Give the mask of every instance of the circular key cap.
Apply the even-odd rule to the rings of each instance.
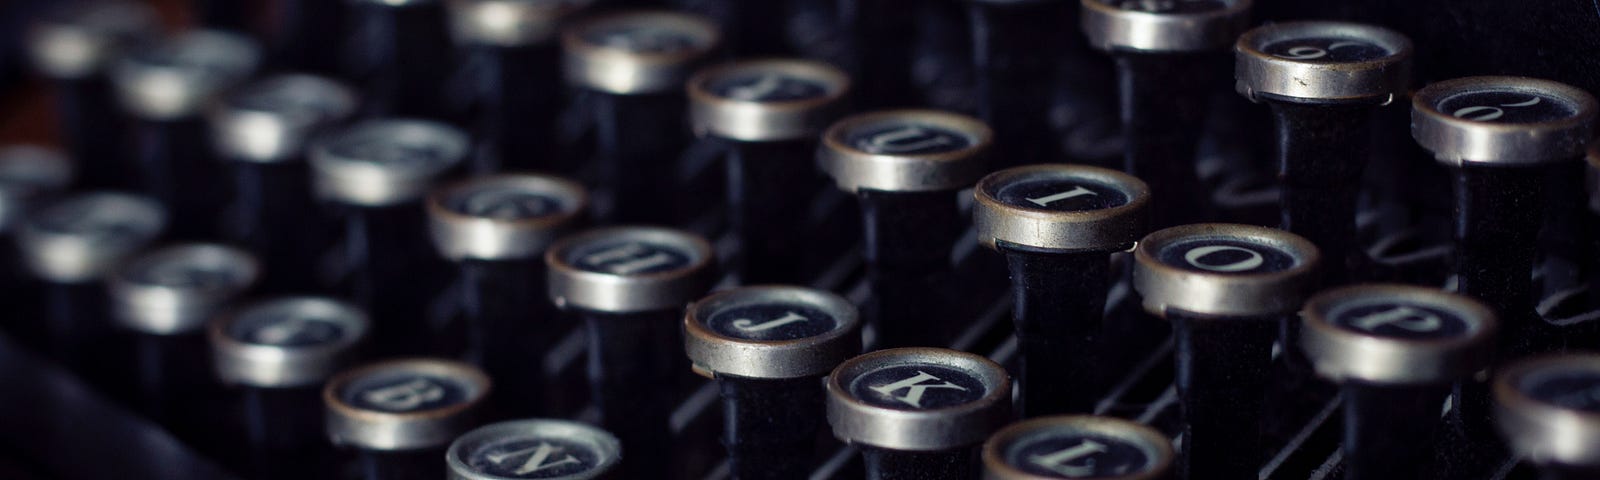
[[[1255,317],[1293,312],[1298,309],[1314,279],[1314,272],[1320,256],[1316,247],[1302,238],[1281,230],[1236,224],[1195,224],[1169,228],[1152,233],[1139,242],[1134,254],[1138,264],[1133,276],[1134,288],[1144,296],[1144,309],[1158,316],[1166,316],[1171,309],[1205,316]]]
[[[975,446],[1008,420],[1011,382],[1004,369],[986,358],[969,353],[937,348],[896,348],[865,354],[846,361],[833,371],[826,382],[828,394],[828,420],[836,436],[847,443],[891,450],[935,451]]]
[[[261,60],[260,48],[246,37],[220,31],[199,30],[188,32],[132,50],[115,63],[111,73],[119,98],[124,107],[139,117],[155,120],[168,120],[192,116],[199,112],[225,90],[239,84],[256,70]]]
[[[13,231],[41,201],[66,189],[73,179],[76,169],[74,164],[59,152],[51,148],[29,145],[13,145],[0,148],[0,233]]]
[[[973,220],[980,242],[993,249],[1008,245],[1056,251],[1124,249],[1144,235],[1151,193],[1144,182],[1127,174],[1103,168],[1078,165],[1033,165],[1002,170],[983,177],[974,191],[976,202]]]
[[[490,45],[504,47],[517,47],[550,42],[557,36],[562,22],[578,12],[590,6],[596,0],[457,0],[448,3],[454,31],[458,40],[471,44]]]
[[[18,231],[18,243],[25,264],[36,276],[55,283],[80,283],[98,279],[124,258],[142,248],[161,234],[166,224],[166,213],[157,203],[144,197],[117,193],[98,192],[79,194],[49,205],[27,219]]]
[[[688,80],[687,90],[691,103],[690,111],[692,128],[698,134],[751,142],[795,140],[813,137],[833,120],[842,106],[840,101],[850,89],[850,81],[843,71],[823,63],[804,60],[758,60],[740,62],[709,68],[701,71]]]
[[[391,451],[425,449],[445,446],[470,426],[475,407],[490,390],[490,379],[474,367],[457,362],[437,359],[404,359],[377,363],[341,373],[329,381],[323,389],[323,398],[326,405],[328,434],[334,443],[364,450]]]
[[[493,480],[530,478],[572,480],[604,478],[613,470],[623,454],[620,441],[609,432],[581,423],[559,420],[531,419],[496,423],[475,429],[461,436],[452,443],[447,454],[450,480]]]
[[[65,2],[56,8],[49,9],[30,26],[26,35],[27,51],[35,68],[47,77],[58,79],[80,79],[101,73],[128,45],[152,36],[159,30],[159,19],[154,10],[140,2],[120,0],[98,0],[86,2]]]
[[[321,140],[311,147],[310,159],[315,173],[314,181],[318,194],[339,202],[362,206],[377,207],[401,204],[423,197],[433,180],[462,162],[469,151],[470,141],[464,132],[444,124],[421,120],[402,119],[366,120]]]
[[[672,229],[649,227],[613,227],[587,231],[561,240],[547,250],[546,261],[549,267],[549,294],[560,308],[577,308],[600,312],[623,313],[677,308],[700,296],[710,285],[714,254],[709,244],[699,236]]]
[[[982,122],[968,116],[933,110],[892,110],[853,115],[835,123],[823,135],[823,146],[817,156],[819,167],[831,176],[842,190],[853,192],[864,189],[911,192],[957,190],[970,185],[983,175],[988,152],[993,144],[993,132]]]
[[[660,93],[679,89],[694,69],[720,42],[720,36],[714,23],[702,17],[663,11],[629,11],[610,14],[587,20],[566,29],[562,36],[567,82],[575,86],[620,95]]]
[[[1104,50],[1120,50],[1162,52],[1187,52],[1217,49],[1231,43],[1247,28],[1252,0],[1081,0],[1082,13],[1081,25],[1091,45]]]
[[[1530,462],[1550,471],[1552,478],[1592,478],[1593,473],[1600,470],[1600,355],[1568,355],[1532,358],[1515,363],[1498,373],[1492,386],[1496,409],[1495,414],[1500,430],[1512,448]],[[1569,469],[1590,474],[1586,475],[1556,476],[1555,472]]]
[[[213,347],[215,367],[218,375],[225,383],[262,388],[295,388],[319,385],[349,362],[356,349],[366,338],[371,323],[367,315],[347,302],[321,297],[283,297],[253,303],[234,309],[208,325],[208,336]]]
[[[574,182],[557,177],[537,175],[497,175],[477,178],[441,188],[428,197],[427,205],[434,244],[447,259],[508,260],[538,258],[556,238],[566,233],[587,209],[588,197],[586,189]]]
[[[696,370],[717,377],[727,376],[760,379],[781,379],[822,375],[861,351],[859,313],[848,301],[830,293],[800,287],[778,286],[754,286],[718,292],[696,302],[689,307],[684,323],[685,349]]]
[[[279,162],[300,158],[313,137],[332,125],[345,121],[355,113],[358,103],[356,92],[340,83],[318,76],[299,74],[280,74],[252,82],[225,97],[210,112],[209,119],[216,149],[225,159],[258,162]]]
[[[255,257],[244,251],[220,244],[193,243],[169,246],[139,255],[115,270],[108,280],[112,303],[111,314],[122,326],[145,334],[166,335],[185,334],[199,330],[220,309],[251,287],[259,277],[261,266]]]
[[[996,433],[985,443],[982,453],[985,480],[1097,479],[1108,480],[1156,480],[1168,478],[1175,458],[1171,443],[1165,435],[1145,425],[1115,418],[1092,416],[1049,416],[1012,424]]]
[[[1321,376],[1336,381],[1356,381],[1380,384],[1417,384],[1448,383],[1476,372],[1487,366],[1497,324],[1494,313],[1486,306],[1471,298],[1431,288],[1397,285],[1360,285],[1322,292],[1306,302],[1303,316],[1305,327],[1302,332],[1301,345]]]
[[[1553,81],[1525,77],[1485,76],[1455,79],[1431,84],[1416,93],[1413,98],[1412,135],[1420,145],[1431,151],[1440,162],[1450,165],[1518,166],[1569,160],[1580,156],[1593,133],[1595,114],[1600,108],[1592,95],[1577,88]]]
[[[1236,61],[1236,87],[1240,94],[1253,100],[1275,100],[1302,103],[1387,103],[1404,94],[1410,77],[1410,60],[1413,53],[1412,42],[1406,37],[1389,29],[1354,23],[1309,21],[1268,24],[1251,30],[1240,36],[1234,46]]]

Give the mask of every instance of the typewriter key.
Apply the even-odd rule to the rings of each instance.
[[[203,117],[204,109],[227,90],[241,83],[258,68],[260,52],[250,39],[231,33],[201,30],[184,33],[131,51],[113,66],[111,76],[122,106],[137,119],[137,150],[135,163],[142,191],[160,201],[172,215],[172,233],[179,238],[211,238],[215,233],[226,182],[220,181],[219,165],[209,142],[209,132]]]
[[[865,256],[872,293],[867,315],[876,325],[880,346],[893,347],[937,343],[941,339],[928,338],[930,319],[940,319],[938,307],[930,304],[928,292],[933,279],[949,269],[950,251],[965,225],[954,194],[982,177],[993,135],[988,127],[975,119],[961,115],[931,110],[895,110],[854,115],[836,123],[825,132],[817,163],[843,191],[856,193],[864,220]]]
[[[1493,387],[1499,429],[1512,448],[1526,461],[1539,467],[1543,480],[1576,480],[1600,477],[1600,355],[1574,355],[1536,358],[1515,363],[1496,376]]]
[[[0,288],[9,293],[0,297],[0,326],[16,338],[25,342],[38,339],[26,337],[37,336],[37,329],[28,330],[35,317],[30,310],[32,299],[38,298],[37,283],[30,281],[17,250],[16,233],[29,214],[67,188],[77,173],[73,163],[58,151],[44,147],[28,145],[0,146]]]
[[[620,441],[610,433],[581,423],[547,419],[530,419],[495,423],[471,431],[454,440],[446,454],[449,471],[448,480],[494,480],[531,478],[565,480],[608,479],[623,455]]]
[[[351,0],[354,30],[348,38],[352,52],[346,67],[348,76],[355,78],[367,97],[367,114],[383,117],[413,117],[449,122],[458,114],[454,103],[460,101],[458,93],[449,90],[450,77],[455,70],[454,49],[444,0]]]
[[[136,403],[148,417],[173,427],[181,433],[199,427],[195,411],[215,407],[216,396],[207,366],[207,342],[203,332],[205,324],[227,305],[252,288],[262,268],[257,259],[245,251],[218,244],[191,243],[168,246],[135,256],[114,270],[108,279],[111,317],[120,327],[131,332],[132,351],[131,366]]]
[[[465,132],[434,122],[406,119],[386,119],[361,122],[316,142],[309,153],[315,191],[324,198],[343,208],[345,231],[343,247],[351,292],[358,305],[381,321],[374,329],[375,342],[384,350],[401,353],[427,352],[445,339],[433,338],[437,333],[427,317],[431,299],[443,285],[444,261],[432,255],[418,254],[429,250],[428,227],[423,198],[432,184],[462,162],[471,147]]]
[[[1073,15],[1071,2],[1056,0],[967,0],[966,4],[972,38],[972,62],[976,70],[976,92],[979,118],[996,130],[998,138],[995,168],[1061,161],[1060,139],[1051,129],[1050,107],[1056,85],[1055,68],[1064,53],[1066,38],[1061,31],[1063,23]]]
[[[470,365],[441,359],[413,358],[376,363],[343,372],[328,381],[322,391],[326,417],[326,433],[335,445],[356,450],[363,480],[433,480],[446,476],[445,453],[450,442],[474,426],[478,408],[492,387],[489,377]]]
[[[1091,416],[1049,416],[1012,424],[996,433],[985,443],[982,453],[986,480],[1102,479],[1107,480],[1164,480],[1170,478],[1174,455],[1171,443],[1162,433],[1144,425],[1115,418]]]
[[[979,241],[1005,255],[1010,270],[1016,307],[1011,308],[1020,350],[1018,411],[1023,418],[1059,413],[1090,413],[1107,384],[1106,363],[1097,350],[1104,347],[1101,330],[1105,299],[1112,279],[1110,254],[1129,249],[1144,233],[1151,192],[1138,178],[1099,167],[1060,164],[1014,167],[985,176],[975,189],[974,221]]]
[[[1492,310],[1471,298],[1430,288],[1386,284],[1352,286],[1322,292],[1308,300],[1302,314],[1304,325],[1300,345],[1320,375],[1341,385],[1344,414],[1343,466],[1346,479],[1423,478],[1441,409],[1453,383],[1488,367],[1496,323]]]
[[[467,359],[500,382],[490,407],[494,414],[520,417],[544,413],[545,393],[543,358],[558,332],[557,312],[546,300],[544,249],[583,221],[588,205],[588,194],[581,185],[556,177],[510,174],[480,177],[435,190],[427,199],[429,226],[436,250],[456,265],[460,310],[467,323]]]
[[[474,130],[481,138],[471,169],[479,173],[502,171],[555,170],[556,120],[562,105],[561,50],[557,35],[562,24],[595,0],[461,0],[448,3],[456,39],[465,45],[468,58],[464,73],[473,77],[470,98]]]
[[[319,284],[316,272],[320,255],[329,247],[332,225],[317,209],[311,187],[311,171],[305,156],[312,139],[349,119],[358,108],[355,92],[336,82],[315,75],[275,75],[248,84],[224,98],[208,113],[213,145],[232,181],[232,196],[222,220],[223,237],[247,249],[273,267],[263,272],[262,291],[277,293],[313,288]]]
[[[1451,168],[1455,176],[1455,261],[1456,291],[1486,301],[1505,321],[1497,350],[1510,358],[1549,349],[1550,340],[1534,313],[1531,273],[1536,254],[1537,237],[1545,205],[1541,189],[1544,170],[1556,164],[1579,161],[1593,132],[1596,99],[1584,91],[1552,81],[1520,77],[1471,77],[1435,83],[1417,92],[1413,100],[1412,135],[1421,146],[1433,153],[1438,161]]]
[[[117,141],[124,136],[126,127],[121,120],[107,74],[108,66],[128,45],[154,35],[159,27],[155,12],[141,2],[120,0],[99,0],[67,3],[40,16],[26,33],[27,52],[35,70],[50,81],[54,89],[55,111],[61,122],[58,127],[64,146],[74,162],[83,167],[76,186],[88,189],[131,188],[123,146]]]
[[[1357,197],[1366,160],[1370,155],[1371,124],[1377,107],[1389,105],[1406,93],[1412,50],[1411,42],[1405,36],[1383,28],[1359,24],[1328,22],[1287,22],[1258,27],[1241,36],[1234,46],[1236,88],[1241,95],[1270,107],[1276,129],[1276,152],[1281,192],[1280,227],[1310,240],[1325,254],[1323,285],[1339,285],[1362,279],[1351,270],[1361,266],[1355,224]]]
[[[742,245],[737,277],[744,284],[799,281],[801,256],[796,253],[803,249],[808,237],[804,220],[811,206],[807,199],[812,195],[817,137],[843,110],[842,100],[849,90],[849,79],[839,70],[819,62],[799,60],[763,60],[734,63],[703,70],[688,81],[692,129],[700,136],[727,143],[727,205],[731,226]]]
[[[1218,56],[1246,29],[1251,0],[1155,1],[1081,0],[1081,25],[1092,47],[1109,52],[1116,60],[1122,124],[1125,140],[1124,171],[1144,179],[1159,196],[1154,210],[1153,227],[1161,228],[1204,219],[1210,206],[1196,171],[1196,150],[1212,93],[1220,79],[1218,67],[1226,63]]]
[[[93,351],[104,343],[113,326],[107,312],[107,292],[100,282],[118,264],[163,234],[168,215],[153,199],[125,194],[98,192],[74,195],[46,206],[26,219],[19,227],[16,240],[23,264],[43,285],[39,298],[39,314],[30,321],[38,324],[45,351],[80,371],[87,367]],[[103,361],[96,368],[106,368]]]
[[[630,453],[621,466],[622,478],[659,478],[670,467],[671,443],[669,419],[674,405],[662,399],[675,392],[684,361],[680,334],[683,306],[705,294],[712,282],[714,253],[704,238],[677,230],[647,227],[614,227],[587,231],[558,241],[545,252],[550,296],[557,307],[577,313],[586,322],[588,346],[588,371],[592,400],[599,408],[602,427],[618,436]]]
[[[1196,224],[1168,228],[1151,233],[1137,243],[1132,287],[1143,296],[1143,309],[1173,324],[1176,385],[1182,408],[1184,438],[1179,469],[1179,478],[1251,478],[1257,475],[1262,448],[1259,430],[1273,343],[1281,322],[1293,317],[1316,280],[1314,275],[1320,256],[1315,246],[1301,237],[1277,229],[1231,224]]]
[[[600,181],[596,208],[601,217],[612,221],[658,223],[672,219],[671,203],[663,200],[675,197],[676,159],[686,145],[684,84],[691,74],[720,43],[719,33],[710,20],[697,16],[658,11],[627,11],[590,19],[565,30],[562,41],[566,82],[584,92],[584,106],[591,116]]]
[[[855,307],[841,297],[822,291],[786,286],[755,286],[718,292],[689,305],[684,322],[685,348],[695,370],[717,382],[723,401],[723,443],[727,448],[732,479],[802,479],[808,476],[817,430],[825,418],[824,395],[820,380],[832,369],[861,351],[860,321]]]
[[[1011,383],[1003,367],[985,358],[971,353],[932,348],[896,348],[860,355],[836,367],[826,381],[828,422],[837,438],[858,448],[864,457],[867,480],[909,480],[976,479],[981,468],[977,450],[983,440],[1010,420]]]

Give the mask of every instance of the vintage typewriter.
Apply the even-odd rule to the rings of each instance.
[[[1070,479],[1600,479],[1600,147],[1592,146],[1600,78],[1600,5],[1588,1],[952,0],[11,0],[0,5],[0,282],[0,479]]]

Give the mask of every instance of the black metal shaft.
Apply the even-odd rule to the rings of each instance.
[[[789,55],[792,50],[787,44],[785,22],[789,17],[788,2],[783,0],[765,1],[723,0],[721,5],[727,9],[727,21],[722,27],[727,37],[727,43],[734,51],[736,55],[743,57]]]
[[[454,69],[453,49],[444,2],[416,2],[404,5],[392,5],[381,2],[359,2],[354,11],[359,25],[355,31],[358,36],[352,39],[355,55],[347,61],[352,63],[353,76],[363,83],[369,112],[378,116],[418,117],[450,121],[455,114],[452,103],[458,100],[447,93],[447,84]]]
[[[223,238],[245,248],[270,267],[263,270],[259,288],[264,293],[277,294],[319,291],[326,286],[318,271],[323,254],[331,241],[334,226],[316,205],[310,182],[311,174],[307,162],[296,160],[268,163],[237,160],[225,162],[233,183],[233,200],[229,204],[222,224]]]
[[[127,126],[123,115],[119,114],[113,91],[108,80],[101,75],[80,79],[68,79],[55,82],[56,111],[60,120],[60,134],[67,151],[75,164],[76,186],[89,190],[127,190],[136,186],[128,166],[124,140]]]
[[[542,44],[516,47],[476,46],[472,51],[470,65],[477,75],[475,97],[471,103],[477,114],[475,131],[483,137],[472,167],[473,171],[481,173],[500,171],[554,171],[556,154],[555,122],[559,112],[562,89],[559,72],[561,53],[557,45]]]
[[[1450,385],[1400,386],[1351,382],[1341,386],[1344,417],[1344,471],[1346,480],[1365,480],[1422,478],[1433,444],[1435,431],[1441,423],[1440,413],[1450,390]]]
[[[671,400],[686,361],[682,353],[680,311],[663,311],[626,314],[584,313],[588,336],[588,373],[593,403],[599,408],[602,428],[614,434],[621,440],[624,450],[630,452],[620,465],[620,478],[670,478],[672,461],[670,419],[675,402]]]
[[[543,260],[476,261],[468,260],[459,264],[459,282],[463,314],[467,321],[467,359],[482,368],[496,382],[489,409],[496,418],[518,418],[538,416],[544,413],[546,401],[543,360],[554,336],[563,333],[554,321],[555,311],[543,295],[546,290]]]
[[[836,11],[839,17],[839,24],[844,26],[850,47],[846,55],[849,59],[851,78],[859,85],[857,98],[861,99],[862,107],[871,109],[913,105],[916,101],[916,92],[908,87],[912,70],[912,47],[915,36],[914,16],[915,2],[910,0],[838,0]]]
[[[206,124],[198,117],[167,121],[143,120],[138,123],[138,151],[135,159],[143,192],[160,201],[171,217],[169,230],[174,237],[182,239],[212,239],[217,230],[222,204],[218,199],[227,197],[227,183],[220,175],[221,165],[214,155]]]
[[[422,206],[414,202],[382,207],[354,208],[346,215],[345,258],[349,263],[351,296],[376,320],[373,331],[373,343],[380,354],[428,354],[441,345],[449,345],[451,339],[437,337],[430,316],[434,299],[445,284],[443,261],[432,255],[418,255],[431,249]]]
[[[685,116],[685,101],[679,93],[627,96],[596,93],[590,96],[593,106],[601,188],[600,194],[609,199],[610,207],[600,213],[602,218],[619,223],[664,223],[672,219],[674,212],[671,207],[676,183],[677,159],[686,144],[686,134],[682,128]]]
[[[801,252],[808,240],[806,219],[810,208],[809,198],[815,187],[813,160],[816,142],[805,140],[784,142],[732,142],[727,151],[727,207],[732,228],[741,242],[741,260],[738,273],[741,284],[794,283],[800,282]]]
[[[1532,267],[1536,257],[1538,233],[1545,206],[1542,188],[1543,170],[1538,168],[1498,168],[1466,166],[1455,169],[1455,219],[1453,237],[1456,244],[1455,269],[1457,291],[1484,301],[1500,315],[1503,327],[1497,350],[1504,360],[1544,350],[1546,332],[1533,309]]]
[[[325,437],[323,421],[323,406],[320,386],[293,388],[247,388],[242,390],[241,401],[244,414],[246,434],[250,445],[249,462],[250,477],[258,479],[295,478],[324,478],[329,467],[330,453]],[[296,461],[283,461],[291,457]]]
[[[723,402],[723,427],[722,441],[728,452],[731,478],[742,480],[773,480],[804,479],[809,477],[817,431],[825,417],[824,394],[820,377],[806,377],[791,379],[762,379],[719,377],[718,382]]]
[[[1017,407],[1022,418],[1065,413],[1091,414],[1109,378],[1101,349],[1102,320],[1109,280],[1110,252],[1084,252],[1072,253],[1046,252],[1007,245],[1002,247],[1009,266],[1015,303],[1012,314],[1020,351]]]
[[[1211,67],[1222,63],[1214,55],[1138,53],[1116,55],[1118,89],[1122,124],[1125,141],[1124,170],[1144,180],[1157,195],[1151,226],[1157,229],[1211,218],[1211,202],[1196,173],[1196,153],[1216,75]]]
[[[1260,432],[1260,422],[1273,341],[1277,334],[1277,318],[1237,318],[1215,319],[1195,318],[1169,311],[1168,316],[1173,325],[1177,388],[1183,412],[1183,447],[1179,464],[1180,478],[1255,478],[1264,458]]]
[[[1067,35],[1062,35],[1062,27],[1070,9],[1076,9],[1077,5],[1061,1],[1004,3],[1000,2],[970,1],[968,7],[973,43],[973,61],[976,72],[979,118],[996,131],[995,169],[1027,164],[1059,161],[1059,141],[1050,128],[1049,110],[1055,84],[1054,69]]]
[[[867,446],[859,446],[864,462],[867,480],[977,480],[982,463],[976,448],[962,448],[950,450],[922,452],[888,450]]]
[[[897,192],[861,190],[857,195],[862,209],[864,244],[863,256],[867,264],[872,296],[866,308],[867,317],[877,324],[878,348],[942,345],[940,328],[945,324],[944,311],[930,294],[939,275],[948,271],[951,252],[963,223],[953,192]]]
[[[445,447],[402,451],[381,451],[363,450],[358,453],[357,458],[362,480],[435,480],[446,477]]]
[[[249,7],[253,4],[245,0],[193,0],[193,6],[199,20],[199,25],[205,28],[226,30],[243,33],[249,33],[251,29]]]
[[[42,323],[45,340],[45,351],[74,370],[91,375],[91,381],[105,377],[95,377],[96,373],[104,375],[108,366],[106,361],[95,361],[108,352],[96,351],[97,346],[107,343],[112,330],[108,314],[108,296],[103,285],[96,282],[74,284],[48,283],[42,287],[42,317],[32,320]]]
[[[1356,244],[1355,216],[1362,174],[1370,151],[1369,133],[1374,107],[1370,105],[1310,105],[1270,100],[1276,131],[1276,150],[1281,190],[1281,228],[1306,238],[1318,246],[1324,258],[1322,285],[1331,287],[1362,280],[1362,276],[1351,268],[1366,264],[1355,257],[1363,254]]]
[[[202,397],[216,393],[209,368],[210,352],[205,334],[199,332],[175,335],[132,334],[132,342],[137,404],[144,415],[172,429],[180,435],[191,434],[200,426],[195,409],[207,407]]]
[[[275,70],[308,72],[333,76],[341,75],[341,55],[345,53],[345,44],[349,11],[349,2],[329,2],[321,0],[279,0],[274,11],[273,30],[270,34],[270,63]]]

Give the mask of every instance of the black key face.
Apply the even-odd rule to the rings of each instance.
[[[1107,4],[1122,10],[1169,14],[1195,14],[1213,12],[1227,9],[1233,2],[1229,0],[1102,0]]]
[[[234,287],[243,283],[241,276],[244,267],[227,265],[174,256],[170,256],[136,266],[130,277],[134,282],[165,287],[204,290],[218,290]]]
[[[670,246],[634,240],[619,240],[621,241],[598,242],[594,245],[575,248],[568,254],[567,263],[586,271],[623,276],[641,275],[673,271],[691,266],[695,261],[691,254]]]
[[[1151,467],[1151,460],[1145,450],[1122,439],[1085,432],[1056,432],[1020,440],[1006,450],[1004,461],[1009,465],[1030,474],[1054,478],[1103,478],[1124,476],[1144,471]]]
[[[126,210],[113,207],[97,201],[80,201],[61,205],[47,210],[42,215],[35,217],[36,225],[42,230],[51,234],[78,236],[95,243],[121,243],[137,241],[153,234],[160,228],[153,219],[144,219],[134,215],[128,215]]]
[[[1543,403],[1592,414],[1600,414],[1600,371],[1586,370],[1560,369],[1556,367],[1527,374],[1518,383],[1517,388],[1530,398]]]
[[[562,199],[539,193],[511,187],[491,187],[462,192],[446,201],[447,208],[462,215],[501,220],[527,220],[561,213],[566,210]]]
[[[582,34],[582,38],[589,43],[607,48],[642,54],[672,54],[692,51],[703,48],[702,40],[694,34],[662,27],[642,25],[617,25],[593,29]]]
[[[380,167],[407,170],[422,170],[449,163],[452,149],[445,145],[401,141],[388,136],[388,132],[373,132],[344,138],[329,146],[330,153],[341,157],[372,164]]]
[[[1177,241],[1163,248],[1158,255],[1159,260],[1166,265],[1197,272],[1231,274],[1249,274],[1279,272],[1294,268],[1299,263],[1289,253],[1265,245],[1224,238],[1196,238]]]
[[[258,84],[242,91],[229,99],[229,103],[235,108],[243,110],[269,113],[279,117],[302,119],[313,122],[336,116],[336,111],[348,108],[342,101],[329,98],[339,93],[307,90],[308,86],[303,83],[278,81]]]
[[[883,155],[921,155],[954,152],[970,148],[976,145],[976,141],[968,135],[938,126],[906,122],[904,123],[871,125],[858,131],[845,134],[846,142],[849,146],[867,153]]]
[[[1338,327],[1365,334],[1408,340],[1432,340],[1464,337],[1474,332],[1476,327],[1459,316],[1444,310],[1424,305],[1392,302],[1373,302],[1345,307],[1337,307],[1329,313],[1329,322]]]
[[[772,72],[766,73],[740,73],[710,80],[706,90],[717,96],[737,101],[752,102],[781,102],[806,100],[824,97],[830,93],[829,85],[814,80]]]
[[[1577,108],[1556,98],[1523,91],[1493,91],[1485,90],[1461,93],[1449,96],[1440,101],[1435,107],[1439,111],[1457,118],[1480,122],[1515,124],[1548,122],[1567,119],[1577,115]]]
[[[1067,212],[1076,212],[1108,209],[1128,204],[1130,200],[1127,194],[1111,187],[1078,179],[1064,178],[1045,178],[1041,179],[1027,179],[1010,184],[1001,186],[994,194],[994,198],[1007,205],[1031,209],[1040,209]]]
[[[346,322],[283,311],[257,311],[243,315],[231,325],[227,334],[237,340],[251,344],[296,348],[335,344],[343,341],[347,335]]]
[[[1352,63],[1376,60],[1390,56],[1395,53],[1377,44],[1358,39],[1329,37],[1312,37],[1308,38],[1283,40],[1268,44],[1261,50],[1265,53],[1281,58],[1298,61],[1316,63]]]
[[[963,371],[944,366],[933,365],[903,364],[885,367],[862,375],[851,382],[848,389],[851,395],[868,405],[899,410],[928,410],[959,406],[980,400],[988,393],[980,379]]]
[[[470,451],[459,452],[461,462],[475,471],[491,477],[535,479],[564,477],[590,471],[601,463],[600,455],[579,443],[553,438],[512,438],[499,441],[487,442]]]
[[[469,388],[451,379],[411,372],[379,372],[351,381],[340,394],[344,402],[359,409],[395,413],[404,413],[434,410],[465,403],[470,399],[471,395]]]
[[[733,306],[713,313],[706,318],[705,323],[710,330],[725,337],[761,341],[781,341],[802,339],[823,335],[833,331],[840,326],[837,320],[821,310],[800,304],[775,302],[771,303]]]

